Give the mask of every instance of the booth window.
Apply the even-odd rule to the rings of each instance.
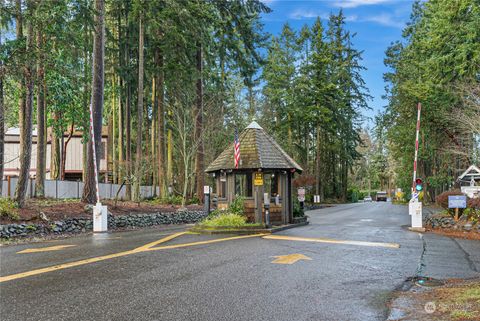
[[[241,196],[247,197],[251,197],[253,196],[252,187],[252,175],[251,173],[248,173],[244,174],[235,174],[235,194]]]
[[[265,174],[264,177],[264,184],[265,192],[267,192],[269,193],[271,197],[275,197],[279,192],[278,185],[278,175],[272,174]]]
[[[226,180],[226,176],[223,174],[219,179],[219,184],[218,197],[221,198],[226,198],[227,192],[226,190],[227,186]]]

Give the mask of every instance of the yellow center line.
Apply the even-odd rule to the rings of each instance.
[[[262,236],[265,239],[279,240],[300,241],[307,242],[326,243],[337,244],[356,245],[361,246],[378,247],[395,248],[399,248],[400,244],[394,243],[371,242],[361,241],[339,240],[324,238],[315,238],[295,237],[291,236],[273,235]]]

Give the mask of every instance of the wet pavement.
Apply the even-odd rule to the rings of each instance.
[[[387,303],[393,291],[401,287],[408,278],[426,276],[440,279],[453,277],[464,278],[480,277],[480,242],[454,239],[433,234],[421,234],[407,230],[410,219],[407,208],[386,203],[367,203],[363,204],[349,204],[308,212],[311,224],[275,234],[284,237],[275,239],[256,237],[239,238],[223,235],[201,235],[183,234],[151,246],[146,245],[182,231],[186,227],[176,226],[159,229],[85,236],[41,243],[4,246],[0,248],[0,298],[1,320],[385,320],[388,314]],[[295,258],[308,257],[288,264],[271,263],[283,256]],[[18,251],[59,246],[56,250],[18,254]],[[399,247],[387,247],[386,243],[393,243]]]

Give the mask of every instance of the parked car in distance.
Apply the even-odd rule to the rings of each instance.
[[[377,202],[378,202],[382,201],[387,202],[387,193],[384,191],[379,191],[378,193],[377,191],[376,198]]]
[[[372,197],[370,196],[365,196],[364,198],[364,202],[372,202]]]

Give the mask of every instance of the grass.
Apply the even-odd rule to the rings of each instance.
[[[437,289],[434,298],[436,298],[438,309],[442,314],[443,317],[448,317],[452,320],[460,321],[469,320],[480,320],[480,282],[466,283],[468,284]],[[439,320],[444,320],[442,317]]]
[[[15,203],[11,200],[7,198],[0,198],[0,217],[4,217],[9,218],[13,220],[19,220],[20,218],[17,212]]]
[[[262,224],[254,223],[247,223],[246,217],[241,215],[229,213],[221,214],[216,216],[209,218],[198,224],[201,227],[209,228],[224,227],[230,228],[251,227],[256,227],[256,226],[260,227],[264,226]]]

